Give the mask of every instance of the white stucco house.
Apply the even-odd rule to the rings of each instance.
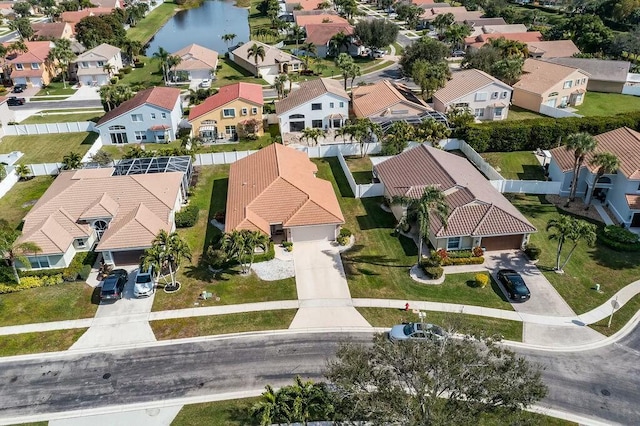
[[[180,89],[167,87],[154,87],[139,92],[131,99],[123,103],[116,108],[106,113],[98,122],[95,127],[100,134],[104,144],[150,143],[167,143],[176,139],[176,134],[182,115],[182,109],[180,97]]]
[[[304,66],[303,61],[297,57],[281,50],[276,47],[257,41],[253,40],[239,46],[230,52],[229,56],[232,61],[241,67],[255,75],[259,75],[272,85],[276,76],[280,74],[287,74],[301,71]],[[261,46],[265,53],[264,58],[258,58],[257,65],[255,57],[250,55],[249,51],[254,45]]]
[[[73,63],[71,69],[72,79],[75,78],[83,85],[94,86],[102,86],[110,83],[110,78],[117,73],[123,68],[121,53],[121,48],[104,43],[92,49],[86,51],[78,56]]]
[[[172,56],[177,56],[181,58],[181,62],[171,71],[175,73],[183,73],[188,81],[199,81],[215,77],[216,71],[218,64],[218,53],[215,51],[196,44],[191,44],[173,53]]]
[[[512,92],[512,88],[508,85],[486,73],[476,69],[469,69],[451,73],[451,78],[444,87],[435,92],[433,96],[433,108],[437,111],[444,113],[453,108],[467,108],[479,121],[495,121],[502,120],[507,118]]]
[[[626,127],[623,127],[595,136],[598,143],[594,152],[586,155],[584,164],[579,171],[576,196],[584,199],[585,203],[601,203],[606,205],[615,216],[617,220],[627,228],[633,228],[640,229],[640,133]],[[552,156],[548,169],[550,180],[562,183],[560,196],[569,196],[572,182],[574,157],[573,152],[563,147],[557,147],[550,151]],[[598,168],[590,164],[594,153],[609,152],[616,155],[621,164],[620,168],[613,173],[604,174],[596,181]]]
[[[319,128],[325,130],[329,130],[342,127],[349,116],[349,95],[344,89],[341,81],[327,78],[323,78],[300,83],[299,89],[293,91],[284,99],[276,103],[276,111],[283,141],[290,139],[291,134],[300,132],[305,128]]]

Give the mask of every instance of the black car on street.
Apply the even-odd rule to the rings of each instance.
[[[20,98],[13,96],[12,96],[7,99],[7,104],[10,106],[17,106],[24,105],[26,101],[25,102],[25,98]]]

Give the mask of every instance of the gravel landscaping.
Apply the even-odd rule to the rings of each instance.
[[[274,281],[294,277],[295,273],[294,264],[293,260],[282,260],[277,258],[269,261],[253,264],[251,268],[261,280],[268,281]]]

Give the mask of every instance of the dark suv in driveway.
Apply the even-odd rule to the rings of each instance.
[[[128,280],[128,274],[126,270],[122,269],[115,269],[110,273],[108,277],[103,280],[100,296],[101,301],[108,301],[120,299],[123,297],[124,288]]]
[[[498,272],[498,278],[505,288],[511,300],[514,301],[524,302],[530,298],[530,292],[521,275],[514,270],[510,269],[503,269]]]

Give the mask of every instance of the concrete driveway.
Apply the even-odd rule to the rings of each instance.
[[[518,251],[502,251],[498,252],[489,252],[485,254],[485,265],[490,271],[494,279],[498,282],[497,275],[498,270],[503,269],[513,269],[520,273],[531,293],[531,298],[525,302],[512,304],[515,310],[522,313],[535,314],[554,316],[576,316],[575,312],[573,311],[548,280],[534,264],[530,262],[522,252]],[[507,298],[507,294],[500,283],[500,287]]]

